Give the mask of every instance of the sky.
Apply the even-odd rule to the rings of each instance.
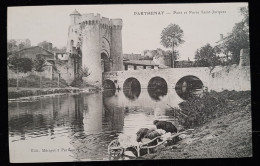
[[[7,39],[30,39],[32,45],[36,45],[40,42],[45,41],[51,42],[55,46],[59,48],[66,46],[68,34],[68,29],[70,22],[70,15],[76,8],[81,14],[88,13],[100,13],[102,17],[113,18],[121,18],[123,21],[122,35],[123,53],[135,53],[139,54],[148,49],[153,50],[159,48],[169,50],[160,44],[160,35],[163,29],[172,23],[180,26],[184,33],[184,43],[175,49],[180,52],[180,60],[187,60],[188,56],[192,61],[196,50],[208,43],[214,46],[216,42],[220,39],[220,34],[226,34],[232,31],[234,24],[242,20],[242,17],[239,11],[239,7],[247,6],[247,3],[225,3],[203,4],[162,4],[114,5],[78,5],[56,6],[41,6],[9,7],[7,15]],[[163,15],[137,15],[141,12],[163,12]],[[220,11],[215,13],[214,11]]]

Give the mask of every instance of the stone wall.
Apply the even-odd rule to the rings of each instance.
[[[114,82],[116,87],[123,88],[123,85],[126,80],[131,77],[136,78],[140,83],[142,88],[147,88],[150,80],[154,77],[160,77],[164,79],[167,83],[168,89],[174,89],[178,81],[182,78],[186,76],[194,76],[201,80],[204,86],[211,90],[218,91],[229,90],[242,91],[251,90],[250,75],[250,66],[246,66],[240,67],[237,65],[230,66],[226,66],[224,67],[218,66],[212,71],[207,67],[185,68],[176,68],[156,70],[152,69],[142,70],[132,70],[103,73],[103,80],[110,80]]]
[[[71,61],[67,61],[57,60],[56,61],[55,65],[58,71],[59,71],[60,77],[61,78],[65,80],[67,80],[65,81],[69,84],[71,84],[74,79],[73,72],[73,67],[71,63]]]
[[[243,66],[233,65],[231,66],[226,66],[221,69],[221,70],[214,72],[214,70],[210,76],[210,77],[208,86],[209,90],[220,91],[227,90],[244,91],[251,90],[250,73],[250,66]]]
[[[245,66],[249,66],[250,64],[250,50],[248,49],[241,49],[240,54],[240,60],[239,65],[240,67]]]

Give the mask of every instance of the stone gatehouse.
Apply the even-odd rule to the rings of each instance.
[[[68,71],[67,78],[68,83],[71,83],[81,72],[87,68],[90,75],[87,77],[83,77],[83,80],[93,85],[102,86],[102,73],[112,71],[119,71],[123,70],[122,42],[122,36],[121,32],[122,28],[122,19],[111,19],[99,16],[101,14],[86,13],[88,14],[80,14],[76,9],[70,16],[71,21],[68,30],[67,53],[68,51],[69,57],[67,67]]]

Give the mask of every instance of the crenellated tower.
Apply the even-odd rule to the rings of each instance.
[[[69,52],[71,56],[70,60],[73,70],[72,74],[75,78],[78,72],[87,68],[90,74],[89,76],[83,78],[83,80],[90,84],[93,84],[98,86],[102,86],[102,72],[117,71],[123,70],[122,42],[122,19],[111,19],[102,17],[98,14],[89,13],[81,15],[76,9],[72,14],[70,14],[71,19],[71,23],[69,27],[68,32],[67,52]]]

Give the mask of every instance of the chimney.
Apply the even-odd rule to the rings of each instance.
[[[220,34],[220,40],[223,40],[223,34]]]

